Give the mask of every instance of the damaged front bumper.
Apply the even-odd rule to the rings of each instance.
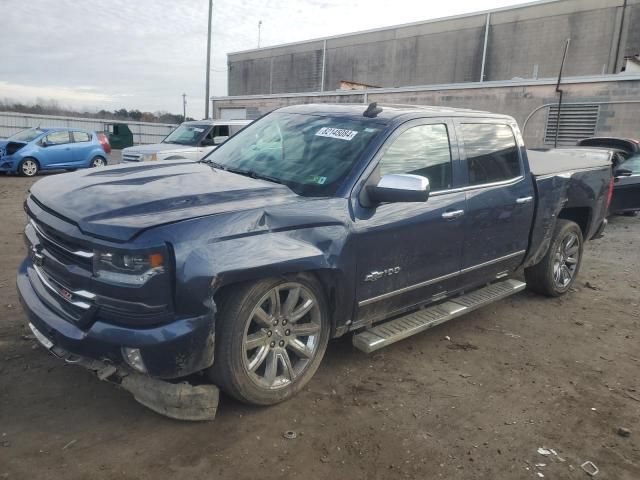
[[[29,325],[34,335],[41,345],[53,355],[64,360],[68,363],[82,366],[96,375],[99,379],[115,384],[132,394],[136,401],[159,414],[174,419],[188,421],[209,421],[214,419],[217,411],[219,395],[219,389],[215,386],[210,384],[202,385],[193,385],[187,382],[174,383],[154,378],[138,373],[127,367],[122,365],[117,366],[107,362],[83,357],[73,354],[51,343],[31,322]]]
[[[28,317],[31,330],[39,342],[52,354],[70,363],[77,363],[97,373],[100,378],[117,384],[134,395],[136,400],[155,411],[169,417],[184,420],[210,420],[214,418],[218,401],[218,388],[212,385],[192,385],[181,380],[212,365],[214,352],[214,317],[212,313],[201,316],[177,319],[171,323],[149,328],[134,328],[115,325],[99,320],[83,328],[64,318],[51,306],[56,299],[35,276],[28,273],[33,263],[27,258],[21,266],[17,278],[19,298]],[[126,351],[133,351],[141,361],[138,365],[127,357]]]
[[[14,161],[6,156],[4,156],[0,155],[0,172],[11,173],[16,171],[16,166]]]

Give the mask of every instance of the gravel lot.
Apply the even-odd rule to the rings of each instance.
[[[589,459],[601,470],[596,479],[640,480],[640,217],[613,217],[606,237],[588,244],[585,261],[574,291],[562,299],[547,299],[525,292],[368,356],[352,348],[349,336],[331,343],[322,367],[307,389],[290,401],[270,408],[249,408],[223,395],[217,420],[211,423],[182,423],[160,417],[134,402],[130,395],[96,379],[80,367],[65,365],[47,354],[29,336],[15,290],[15,273],[24,253],[22,234],[25,219],[21,204],[33,179],[0,176],[0,242],[3,254],[0,258],[0,479],[212,479],[331,478],[368,479],[541,479],[589,479],[579,466]],[[617,434],[619,426],[632,430],[628,438]],[[537,452],[540,446],[556,451],[545,456]],[[284,439],[284,431],[296,431],[296,439]]]

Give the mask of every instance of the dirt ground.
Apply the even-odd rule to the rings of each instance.
[[[96,379],[80,367],[61,364],[30,339],[15,289],[15,273],[24,253],[22,203],[32,180],[0,175],[0,479],[163,479],[270,478],[429,479],[587,479],[579,465],[590,459],[600,470],[597,479],[640,480],[640,217],[613,217],[605,238],[587,244],[585,261],[574,291],[560,299],[548,299],[524,292],[368,356],[352,348],[348,335],[330,344],[324,363],[305,391],[286,403],[269,408],[249,408],[223,395],[217,419],[211,423],[182,423],[163,418],[137,404],[127,393]],[[619,426],[632,430],[629,438],[617,434]],[[296,439],[284,439],[284,431],[296,431]],[[540,447],[556,451],[545,456],[537,452]]]

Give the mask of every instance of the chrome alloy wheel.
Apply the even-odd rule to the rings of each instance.
[[[311,291],[299,283],[292,282],[279,285],[268,291],[253,309],[245,329],[243,340],[243,365],[252,380],[262,388],[277,389],[285,387],[302,374],[317,353],[322,328],[320,307],[317,299]]]
[[[22,163],[21,167],[22,173],[26,176],[30,177],[35,175],[38,171],[38,167],[35,161],[33,160],[27,159],[22,162]]]
[[[106,164],[105,160],[101,157],[95,157],[92,161],[91,166],[94,167],[102,167],[106,165]]]
[[[579,262],[580,250],[580,241],[578,237],[575,233],[571,232],[560,242],[554,256],[553,271],[554,282],[558,288],[563,289],[567,287],[571,282],[575,274]]]

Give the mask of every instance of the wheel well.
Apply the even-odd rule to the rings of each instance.
[[[317,269],[298,272],[290,272],[279,275],[272,275],[275,278],[293,274],[304,274],[313,276],[320,284],[326,297],[331,326],[331,337],[335,336],[337,322],[338,318],[337,311],[339,302],[338,295],[339,272],[331,269]],[[223,285],[215,290],[213,297],[214,302],[218,307],[221,303],[221,300],[229,290],[240,285],[259,281],[270,277],[258,277]]]
[[[566,208],[560,211],[558,218],[572,221],[576,223],[580,228],[582,232],[584,238],[586,239],[591,219],[591,209],[587,207],[569,207],[571,208]]]
[[[27,160],[31,160],[35,161],[38,165],[39,169],[40,167],[40,163],[38,159],[32,156],[26,156],[28,157],[24,157],[20,162],[21,163]]]

